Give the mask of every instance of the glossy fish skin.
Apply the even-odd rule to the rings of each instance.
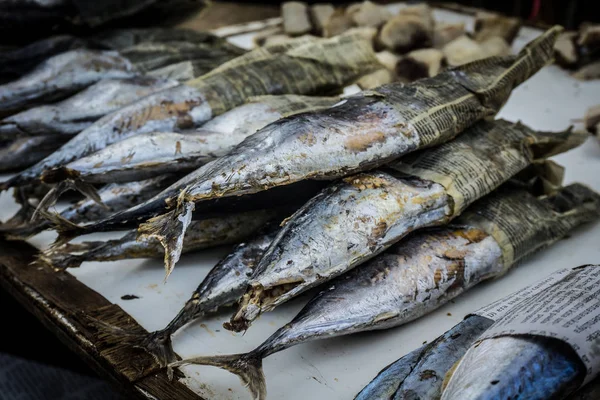
[[[165,174],[160,176],[146,180],[124,183],[109,184],[98,190],[98,195],[102,201],[102,205],[91,199],[84,199],[70,206],[57,215],[70,223],[77,223],[95,221],[122,210],[127,209],[153,196],[178,179],[178,175],[171,175]],[[52,223],[46,220],[31,222],[30,219],[17,225],[12,224],[0,225],[0,233],[6,234],[9,239],[25,239],[52,227]]]
[[[68,35],[57,35],[37,41],[25,46],[9,51],[0,53],[0,77],[16,77],[22,75],[51,56],[81,47],[85,46],[85,40]]]
[[[535,197],[523,190],[500,191],[481,200],[461,217],[461,225],[433,229],[414,233],[405,240],[395,245],[382,255],[338,278],[309,302],[292,321],[281,328],[254,350],[245,354],[196,357],[172,364],[171,367],[188,364],[214,365],[239,375],[257,399],[265,399],[266,387],[261,367],[263,358],[294,345],[321,338],[327,338],[359,332],[395,327],[420,317],[452,299],[485,279],[502,275],[512,265],[504,265],[504,254],[491,234],[479,229],[482,216],[497,212],[514,213],[507,219],[510,229],[522,228],[526,234],[518,237],[514,263],[523,257],[564,237],[569,231],[583,223],[600,218],[600,195],[580,184],[573,184],[550,196]],[[417,375],[407,377],[397,391],[429,393],[440,390],[442,376],[449,361],[444,352],[454,353],[453,344],[442,341],[432,353],[422,360],[420,367],[435,370],[436,382],[423,383]],[[537,224],[530,226],[530,221],[524,222],[524,209],[529,210]]]
[[[185,239],[183,246],[187,252],[195,250],[240,242],[254,234],[274,219],[280,216],[280,211],[274,210],[260,210],[223,216],[197,221],[193,221],[190,225],[189,238]],[[127,259],[160,257],[164,254],[164,250],[158,242],[152,239],[146,240],[137,240],[135,230],[128,233],[120,239],[107,241],[80,254],[72,254],[73,250],[77,250],[77,245],[66,245],[64,252],[60,247],[48,250],[40,257],[43,261],[58,269],[75,268],[80,266],[82,262],[91,261],[111,261]]]
[[[0,150],[0,171],[3,172],[22,169],[32,165],[49,155],[62,145],[68,138],[61,139],[48,134],[48,136],[44,136],[26,137],[14,140],[8,145]]]
[[[177,80],[138,76],[133,78],[117,79],[104,79],[79,93],[58,103],[36,107],[11,116],[0,121],[0,138],[8,139],[19,136],[51,135],[49,134],[72,136],[87,128],[95,121],[102,117],[154,92],[178,85]]]
[[[236,134],[224,134],[220,132],[200,131],[188,132],[190,133],[154,132],[139,135],[125,139],[93,154],[70,163],[61,168],[45,172],[42,176],[42,180],[47,183],[52,183],[68,178],[75,179],[90,183],[129,182],[153,177],[165,173],[180,173],[190,171],[224,154],[244,138]]]
[[[443,187],[433,182],[402,181],[382,171],[347,178],[343,181],[326,189],[309,201],[289,219],[257,267],[250,281],[239,310],[225,328],[237,331],[245,330],[260,313],[268,311],[306,290],[343,273],[377,254],[414,229],[447,222],[451,213],[451,202]]]
[[[446,142],[480,119],[495,114],[508,98],[513,89],[536,72],[552,59],[552,46],[561,28],[553,28],[526,46],[519,55],[487,59],[443,72],[432,78],[420,80],[408,85],[394,83],[350,97],[336,106],[326,110],[296,115],[271,124],[246,139],[228,154],[200,168],[185,179],[190,182],[180,193],[165,200],[169,204],[178,206],[174,209],[139,226],[139,234],[157,237],[164,244],[170,259],[177,261],[179,236],[185,233],[184,215],[190,212],[195,203],[219,197],[247,194],[307,179],[331,179],[376,167],[415,150]]]
[[[430,343],[424,345],[399,359],[385,368],[367,385],[356,395],[355,400],[376,400],[427,399],[432,400],[439,399],[443,380],[446,373],[464,354],[475,340],[492,325],[493,321],[487,318],[474,315],[467,318]]]
[[[63,146],[48,157],[4,183],[3,188],[21,185],[38,180],[44,170],[63,165],[93,153],[104,148],[108,145],[137,134],[155,131],[178,131],[193,127],[193,121],[186,110],[193,109],[193,99],[197,94],[197,90],[184,85],[179,85],[174,87],[151,94],[137,101],[103,117],[79,133]],[[192,114],[205,116],[201,118],[208,118],[206,110],[200,105],[196,111],[192,110]],[[142,121],[134,117],[128,118],[127,114],[136,114],[140,112],[149,118]],[[160,122],[152,123],[149,119],[156,117]]]
[[[90,154],[118,141],[137,134],[155,131],[177,132],[198,126],[214,117],[242,104],[251,97],[260,95],[294,93],[308,95],[343,87],[362,73],[368,71],[367,65],[336,75],[335,79],[323,81],[324,70],[330,70],[327,65],[315,71],[299,71],[293,86],[288,88],[281,82],[291,82],[285,78],[290,71],[272,71],[280,66],[276,61],[281,58],[283,64],[287,63],[301,64],[305,60],[276,54],[265,60],[265,56],[251,62],[246,55],[239,57],[201,77],[183,84],[150,95],[104,117],[76,136],[68,143],[52,155],[16,177],[0,185],[0,189],[6,188],[37,180],[44,170],[54,168]],[[260,85],[255,73],[250,80],[256,84],[250,87],[246,82],[242,88],[235,86],[248,79],[244,73],[250,71],[254,73],[257,69],[261,69]],[[347,40],[346,46],[356,44],[357,40]],[[230,96],[221,96],[222,91]],[[238,59],[246,60],[240,63]]]
[[[130,62],[115,52],[80,49],[66,52],[52,57],[41,64],[29,73],[14,81],[0,86],[0,114],[17,111],[40,102],[47,102],[63,98],[84,88],[104,78],[121,78],[133,76],[134,67]]]
[[[336,101],[332,98],[327,98],[289,95],[285,96],[265,96],[251,103],[243,105],[225,113],[196,130],[181,133],[167,132],[153,132],[142,134],[122,140],[86,157],[81,158],[58,169],[46,171],[42,176],[42,181],[50,183],[69,177],[91,183],[124,182],[149,178],[163,173],[191,171],[212,160],[222,156],[248,136],[269,123],[282,117],[284,112],[271,102],[281,98],[286,103],[281,107],[287,107],[287,100],[300,110],[330,106]]]
[[[155,357],[161,367],[165,367],[177,359],[172,347],[171,336],[181,328],[189,323],[221,308],[236,303],[244,292],[249,277],[253,269],[260,259],[275,236],[275,232],[257,236],[259,237],[237,245],[233,251],[215,265],[177,315],[164,329],[145,335],[139,335],[125,334],[125,340],[144,348]]]
[[[454,141],[389,164],[392,171],[366,173],[347,178],[323,191],[292,216],[256,269],[240,307],[226,328],[237,331],[246,330],[251,322],[263,312],[269,311],[300,293],[347,271],[375,256],[415,229],[444,224],[461,213],[464,207],[495,189],[531,163],[534,156],[529,148],[535,144],[548,142],[558,146],[572,138],[574,144],[580,144],[581,135],[535,132],[524,126],[501,120],[492,122],[482,121],[470,128]],[[429,171],[435,171],[434,178],[422,170],[422,165],[428,165]],[[544,150],[534,155],[543,157]],[[491,256],[499,253],[488,249]],[[502,170],[489,172],[494,168]]]
[[[582,382],[586,372],[584,365],[572,349],[558,340],[540,337],[514,336],[503,336],[484,340],[471,347],[466,353],[452,373],[441,397],[442,400],[458,399],[462,400],[508,398],[535,400],[560,399],[575,391]]]
[[[243,50],[232,45],[220,46],[214,46],[209,44],[172,41],[167,43],[163,43],[143,42],[128,48],[121,49],[119,53],[133,64],[138,72],[145,72],[153,70],[186,60],[198,60],[197,66],[200,75],[207,73],[215,68],[228,61],[243,54]]]

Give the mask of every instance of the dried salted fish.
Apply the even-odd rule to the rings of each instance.
[[[532,163],[535,159],[548,157],[580,145],[589,135],[570,132],[536,132],[520,124],[499,120],[492,122],[482,121],[470,128],[455,140],[435,148],[412,154],[388,165],[393,170],[389,172],[380,171],[355,175],[328,187],[308,202],[290,218],[257,267],[238,310],[226,328],[238,331],[245,330],[262,312],[269,311],[301,293],[351,269],[378,254],[414,230],[447,223],[477,199],[489,193]]]
[[[375,167],[410,152],[450,140],[460,132],[480,119],[496,113],[515,87],[541,68],[551,59],[554,40],[561,30],[557,26],[527,45],[518,55],[488,59],[444,72],[433,78],[420,80],[410,85],[392,84],[350,97],[332,108],[285,119],[269,125],[248,138],[225,156],[200,168],[186,177],[181,185],[175,184],[169,191],[178,186],[183,189],[178,195],[169,197],[166,203],[177,206],[172,210],[141,225],[139,231],[143,235],[156,236],[167,249],[167,267],[177,261],[177,243],[195,203],[215,198],[252,193],[306,179],[331,179]],[[160,195],[152,202],[164,208],[165,196]]]
[[[150,94],[180,84],[176,80],[139,76],[125,79],[104,79],[79,93],[58,103],[36,107],[8,117],[0,121],[0,139],[7,139],[26,136],[49,135],[65,135],[65,140],[88,127],[95,121],[107,114]],[[58,142],[61,138],[55,138]]]
[[[236,108],[220,116],[217,121],[211,121],[202,128],[192,132],[175,133],[171,132],[153,132],[130,137],[109,146],[93,154],[70,163],[61,168],[49,171],[41,176],[44,182],[51,183],[68,178],[94,183],[125,182],[149,178],[164,173],[179,173],[193,170],[208,162],[224,155],[247,137],[268,124],[283,117],[297,113],[330,107],[337,102],[338,98],[289,95],[259,98],[253,102]]]
[[[152,132],[127,138],[93,154],[75,161],[57,169],[46,171],[42,176],[43,182],[54,182],[70,180],[70,184],[57,186],[39,204],[39,209],[44,210],[51,206],[65,190],[76,189],[81,190],[85,195],[91,188],[86,184],[93,183],[126,182],[145,179],[167,173],[176,173],[180,174],[194,170],[209,161],[224,155],[245,138],[273,121],[295,114],[330,107],[339,100],[335,97],[302,96],[296,95],[284,95],[280,96],[260,96],[252,99],[249,103],[235,108],[210,121],[201,128],[193,132],[175,133]]]
[[[68,137],[58,138],[50,135],[48,136],[43,136],[27,137],[16,139],[8,145],[0,150],[0,172],[19,170],[29,167],[47,156],[53,152],[68,140]]]
[[[484,279],[502,275],[518,260],[540,248],[557,241],[578,225],[600,217],[600,195],[581,185],[575,184],[561,190],[554,196],[537,198],[522,190],[507,190],[492,194],[478,203],[462,217],[459,225],[416,234],[373,261],[339,278],[310,301],[291,322],[285,325],[254,350],[245,354],[196,357],[170,365],[198,364],[218,366],[238,375],[258,400],[266,397],[266,386],[262,370],[262,359],[272,354],[298,344],[317,339],[397,326],[423,315],[466,290]],[[420,382],[420,376],[409,372],[396,393],[402,392],[411,384],[417,398],[430,399],[429,395],[438,391],[445,368],[451,365],[443,353],[455,354],[451,344],[442,340],[441,347],[425,353],[421,363],[414,366],[431,368],[431,374],[440,374],[438,383]]]
[[[561,398],[577,389],[582,382],[585,375],[585,368],[572,349],[557,339],[521,336],[506,336],[483,341],[475,348],[470,348],[461,360],[455,370],[451,373],[451,377],[441,396],[442,400],[455,399],[465,400],[506,396],[506,398],[522,398],[530,400],[543,400],[551,398]],[[471,364],[470,370],[466,374],[463,365]]]
[[[239,244],[231,253],[215,265],[172,321],[163,329],[147,334],[137,334],[112,327],[105,328],[111,330],[122,340],[145,349],[154,356],[161,367],[165,367],[170,363],[178,360],[172,346],[171,336],[187,324],[222,308],[236,303],[244,292],[248,279],[254,268],[275,236],[276,232],[261,235],[247,242]]]
[[[253,96],[269,94],[316,94],[324,92],[338,90],[378,66],[370,44],[356,34],[321,40],[299,39],[280,45],[262,47],[220,66],[210,73],[181,85],[155,93],[104,117],[82,132],[49,157],[10,180],[0,185],[0,190],[37,180],[44,170],[60,166],[90,154],[127,137],[151,131],[179,131],[192,128],[243,103]]]
[[[77,244],[69,244],[44,251],[40,257],[40,260],[58,269],[75,268],[80,266],[83,262],[100,261],[110,261],[140,258],[154,258],[163,256],[164,250],[158,242],[152,239],[142,240],[136,240],[136,231],[131,231],[120,239],[103,242],[97,242]],[[263,228],[266,224],[282,217],[281,210],[258,210],[254,211],[236,213],[192,222],[189,226],[189,238],[184,239],[183,246],[185,252],[228,244],[238,243],[247,239]]]
[[[40,101],[47,102],[63,98],[88,86],[104,78],[123,78],[133,76],[135,68],[132,63],[113,51],[99,51],[83,49],[77,49],[54,56],[44,62],[27,74],[16,80],[0,86],[0,114],[18,111],[26,106],[31,106]]]
[[[489,329],[473,343],[457,364],[446,374],[441,400],[458,399],[519,398],[535,400],[562,399],[575,392],[583,383],[596,377],[598,373],[595,357],[598,324],[598,276],[600,265],[586,265],[570,269],[565,269],[547,278],[551,284],[513,305],[509,312],[501,315]],[[528,327],[530,329],[519,329],[519,325]],[[552,280],[559,275],[559,280]]]
[[[77,228],[57,227],[63,236],[71,236],[107,229],[154,215],[164,209],[166,199],[168,204],[177,205],[172,211],[150,220],[139,228],[140,233],[157,237],[168,250],[165,254],[168,266],[174,265],[178,257],[178,244],[195,203],[213,199],[254,193],[308,179],[332,179],[375,167],[415,150],[435,145],[451,139],[478,120],[497,112],[512,90],[551,60],[553,42],[562,29],[556,27],[530,43],[518,55],[489,59],[444,72],[428,80],[421,80],[410,85],[392,84],[345,99],[338,105],[327,110],[293,116],[271,124],[249,137],[227,155],[200,168],[152,199],[137,207],[90,226]]]
[[[22,75],[30,70],[48,58],[57,54],[85,46],[85,40],[69,35],[57,35],[34,42],[26,46],[0,53],[0,77],[17,77]]]
[[[458,361],[476,339],[493,324],[493,320],[472,314],[464,320],[432,342],[424,345],[399,359],[385,368],[367,385],[356,395],[355,400],[399,400],[409,398],[434,400],[440,397],[443,377],[453,364]]]
[[[120,184],[116,183],[107,185],[98,190],[97,196],[101,202],[90,199],[84,199],[68,207],[59,213],[60,217],[72,223],[77,223],[95,221],[108,216],[116,212],[130,208],[150,198],[180,178],[180,175],[172,175],[164,174],[157,177],[146,180]],[[0,226],[0,233],[11,239],[26,239],[52,227],[51,221],[31,221],[32,213],[26,218],[22,218]]]

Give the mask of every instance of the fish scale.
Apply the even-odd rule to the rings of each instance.
[[[531,240],[529,252],[519,254],[523,256],[559,240],[572,229],[584,223],[600,218],[600,195],[580,184],[569,185],[550,195],[535,196],[517,185],[510,184],[480,200],[472,206],[453,225],[414,233],[371,261],[339,277],[309,301],[293,320],[282,327],[251,352],[242,354],[193,357],[189,359],[173,363],[171,367],[189,364],[211,365],[225,369],[238,375],[257,399],[266,398],[266,383],[262,371],[262,358],[292,346],[314,340],[373,330],[387,329],[404,324],[430,312],[484,280],[500,276],[521,259],[505,259],[500,242],[496,242],[499,229],[492,223],[504,220],[520,227]],[[400,399],[405,394],[411,398],[434,399],[440,397],[444,374],[467,350],[474,340],[494,322],[489,319],[475,316],[468,319],[439,339],[399,360],[392,370],[399,372],[398,377],[386,374],[372,382],[358,398],[389,399],[393,392]],[[528,211],[540,217],[533,222],[523,222],[520,208],[516,210],[510,206],[519,203],[524,204]],[[483,224],[480,216],[483,210],[489,210],[493,219]],[[553,230],[550,238],[546,232],[550,225],[561,225],[564,229]],[[505,205],[507,214],[496,213],[499,204]],[[562,375],[556,382],[569,380]],[[423,381],[423,372],[431,378]],[[388,397],[375,397],[377,393]]]
[[[140,236],[155,236],[165,246],[168,263],[175,263],[179,256],[178,243],[185,230],[181,215],[191,211],[192,205],[212,198],[255,193],[275,186],[286,185],[306,179],[333,179],[376,167],[414,151],[448,141],[472,124],[499,111],[497,106],[504,103],[512,90],[552,60],[552,47],[562,28],[554,27],[527,45],[518,55],[491,58],[446,71],[432,78],[420,80],[407,85],[395,83],[352,96],[331,109],[302,114],[272,123],[248,138],[227,155],[200,168],[186,177],[186,181],[172,185],[176,196],[166,191],[160,195],[167,203],[178,207],[160,216],[152,218],[139,227]]]
[[[299,294],[344,272],[375,256],[414,230],[447,223],[475,201],[489,193],[534,162],[536,157],[545,158],[565,151],[582,144],[588,135],[569,131],[549,133],[534,131],[523,125],[501,120],[491,121],[480,121],[454,140],[432,149],[414,153],[387,165],[389,170],[363,173],[334,184],[312,199],[291,217],[256,269],[240,307],[226,328],[236,331],[244,330],[263,312],[269,311]],[[535,147],[543,147],[543,151],[532,152]]]

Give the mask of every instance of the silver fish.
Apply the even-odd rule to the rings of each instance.
[[[276,232],[272,232],[240,244],[227,256],[217,263],[200,284],[191,297],[171,322],[163,329],[147,334],[138,334],[113,327],[104,327],[118,335],[123,341],[145,349],[155,357],[160,367],[165,367],[170,363],[179,359],[173,350],[171,336],[187,324],[217,310],[236,303],[244,292],[250,274],[275,236]]]
[[[464,226],[450,227],[417,233],[395,246],[379,257],[339,278],[310,301],[291,322],[282,327],[254,350],[246,354],[199,357],[175,363],[171,367],[188,364],[214,365],[236,373],[248,386],[255,398],[265,399],[266,386],[262,372],[262,358],[300,343],[370,330],[389,329],[420,317],[485,279],[501,275],[523,256],[560,239],[576,226],[600,217],[600,195],[582,185],[575,184],[563,189],[554,196],[537,198],[523,190],[505,190],[490,195],[476,204],[463,217]],[[500,224],[511,244],[496,239]],[[447,359],[434,357],[424,361],[433,363],[442,362],[437,368],[445,368]],[[408,377],[401,390],[408,390],[408,385],[418,376]],[[427,385],[413,385],[412,389],[429,391]],[[442,380],[436,381],[438,391]]]
[[[181,85],[155,93],[104,117],[82,132],[49,157],[27,170],[0,185],[2,189],[37,180],[44,170],[60,166],[104,148],[108,145],[133,135],[155,131],[179,131],[192,128],[243,103],[253,96],[271,94],[312,94],[339,89],[365,73],[369,72],[377,62],[370,44],[358,35],[347,35],[342,37],[311,42],[299,39],[274,47],[280,52],[272,54],[269,49],[261,48],[231,61],[217,68],[210,73]]]
[[[51,56],[85,46],[86,40],[69,35],[58,35],[42,39],[22,47],[13,50],[0,52],[0,77],[5,78],[15,78],[24,74]]]
[[[0,150],[0,171],[3,172],[23,169],[32,165],[44,158],[53,152],[68,140],[68,136],[61,140],[51,135],[44,136],[26,137],[14,140],[8,145]]]
[[[150,178],[157,175],[171,172],[178,173],[188,172],[211,160],[223,155],[246,137],[273,121],[295,113],[329,107],[335,103],[338,98],[292,95],[262,96],[223,114],[196,131],[181,133],[172,133],[152,132],[127,138],[93,154],[70,163],[60,168],[46,171],[41,177],[44,182],[71,181],[66,185],[58,185],[39,203],[38,210],[45,210],[56,201],[63,191],[74,188],[85,194],[94,190],[87,184],[92,183],[124,182]],[[100,200],[92,192],[91,199]]]
[[[178,179],[178,175],[171,175],[166,174],[146,180],[119,184],[120,183],[109,184],[101,188],[98,192],[100,203],[92,199],[84,199],[70,206],[57,215],[63,219],[69,224],[99,220],[119,211],[130,208],[134,205],[151,197]],[[0,232],[10,239],[24,239],[37,234],[52,227],[51,221],[41,221],[31,222],[32,213],[28,218],[20,218],[13,222],[0,225]]]
[[[447,371],[460,359],[475,340],[493,324],[493,320],[475,315],[468,317],[451,329],[430,343],[426,344],[402,357],[382,370],[375,378],[358,393],[354,400],[381,400],[424,399],[433,400],[440,399],[442,382]]]
[[[30,107],[41,101],[46,102],[63,98],[88,86],[104,78],[122,78],[134,76],[134,67],[132,63],[115,52],[111,51],[98,51],[83,49],[77,49],[57,55],[45,61],[29,73],[16,80],[0,86],[0,114],[18,111],[26,106]]]
[[[441,396],[442,400],[456,399],[465,400],[477,399],[518,398],[533,400],[561,399],[572,393],[581,385],[586,374],[586,370],[583,364],[572,348],[557,339],[522,336],[505,336],[478,341],[476,346],[471,346],[450,375],[449,380]]]
[[[40,255],[40,260],[58,269],[77,268],[85,261],[111,261],[127,259],[161,257],[164,251],[158,242],[152,239],[146,240],[136,240],[136,233],[133,231],[128,233],[120,239],[101,242],[84,243],[83,245],[71,244],[61,247],[48,249]],[[276,210],[259,210],[228,215],[191,222],[189,238],[185,239],[183,246],[186,252],[227,244],[239,243],[256,233],[268,223],[281,216],[280,211]],[[85,250],[78,255],[79,250]]]
[[[154,236],[164,244],[169,261],[176,262],[179,252],[177,245],[185,231],[185,222],[195,203],[214,198],[253,193],[307,179],[332,179],[376,167],[408,153],[448,141],[478,120],[496,113],[509,96],[512,89],[530,77],[552,59],[552,46],[562,29],[556,26],[530,43],[516,56],[494,57],[443,72],[435,77],[418,81],[407,85],[396,83],[350,97],[331,109],[297,115],[271,124],[249,137],[228,154],[200,168],[175,185],[182,189],[173,196],[170,189],[162,194],[161,206],[166,203],[173,206],[172,210],[141,225],[139,231],[142,236]]]
[[[78,159],[60,168],[46,171],[42,176],[43,182],[52,183],[69,178],[91,183],[124,182],[148,178],[165,173],[191,171],[208,162],[224,155],[244,139],[267,124],[290,114],[328,107],[336,102],[337,98],[284,95],[259,97],[252,102],[235,108],[225,113],[206,124],[200,129],[183,133],[167,132],[152,132],[129,137],[88,156]]]
[[[227,328],[237,331],[246,330],[251,322],[263,312],[271,310],[302,292],[349,270],[378,254],[414,230],[430,226],[446,224],[477,199],[489,193],[527,167],[538,157],[544,158],[565,151],[582,143],[588,136],[570,131],[551,133],[534,131],[522,125],[502,120],[478,122],[453,141],[431,149],[415,153],[388,165],[393,170],[359,174],[332,185],[313,198],[291,217],[255,271],[240,306]]]
[[[0,121],[0,138],[9,139],[19,136],[56,135],[65,135],[65,140],[88,127],[95,121],[107,114],[150,94],[179,84],[176,80],[139,76],[134,78],[118,79],[104,79],[75,95],[55,104],[39,106],[8,117]]]

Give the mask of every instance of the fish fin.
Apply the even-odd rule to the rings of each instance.
[[[52,228],[57,231],[58,235],[59,235],[55,241],[51,246],[53,248],[63,245],[73,238],[87,233],[85,226],[80,226],[72,222],[58,214],[50,211],[40,210],[39,212],[41,216],[52,224]]]
[[[42,199],[33,213],[31,217],[31,223],[37,220],[41,213],[41,211],[47,211],[51,206],[55,205],[58,200],[63,193],[72,189],[72,187],[67,180],[60,183],[51,189]]]
[[[138,240],[154,238],[158,240],[163,246],[165,250],[164,262],[166,273],[165,282],[171,273],[180,257],[182,251],[185,232],[191,221],[192,217],[192,213],[195,207],[194,202],[186,200],[186,194],[184,190],[178,197],[176,208],[166,213],[150,219],[138,227]]]
[[[168,365],[172,368],[190,364],[214,366],[236,374],[252,394],[255,400],[266,400],[266,383],[264,374],[262,368],[262,356],[260,353],[250,352],[250,353],[227,355],[210,356],[190,358]]]
[[[85,253],[79,255],[61,251],[57,251],[50,249],[43,252],[37,256],[37,261],[41,262],[55,269],[56,270],[63,271],[69,268],[76,268],[80,267],[85,260]]]
[[[32,217],[32,220],[35,220],[42,210],[46,210],[57,202],[62,194],[70,190],[75,190],[102,206],[108,208],[103,202],[96,189],[93,185],[76,179],[69,179],[60,182],[46,194],[39,204]]]

